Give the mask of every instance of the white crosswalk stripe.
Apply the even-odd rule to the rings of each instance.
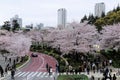
[[[17,76],[19,77],[25,74],[27,72],[24,72],[19,75]]]
[[[47,72],[46,72],[45,72],[39,77],[44,77],[46,73],[47,75]]]
[[[45,77],[48,77],[49,75],[49,73],[47,73]]]
[[[53,74],[49,76],[49,73],[47,72],[19,72],[14,76],[17,77],[27,77],[27,79],[29,79],[35,77],[39,77],[43,78],[46,77],[44,78],[50,77],[51,78],[55,76],[55,72],[51,73]]]
[[[32,77],[30,76],[34,74],[34,72],[31,72],[31,73],[27,75],[28,80],[30,78]]]
[[[33,77],[37,74],[39,73],[37,72],[36,72],[31,76]]]
[[[27,75],[31,72],[25,72],[27,73],[22,76],[23,77],[27,76]]]
[[[42,73],[43,72],[38,72],[40,73],[36,76],[39,77]]]
[[[15,74],[15,76],[17,76],[23,72],[17,72],[19,73]]]

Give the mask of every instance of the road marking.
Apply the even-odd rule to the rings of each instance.
[[[27,73],[23,75],[23,77],[27,76],[30,72],[27,72]]]
[[[14,75],[16,76],[22,73],[23,72],[18,72],[18,73]]]
[[[17,76],[19,77],[25,74],[27,72],[24,72],[19,75]]]
[[[48,73],[46,72],[45,72],[40,76],[42,77],[46,74]]]
[[[43,73],[41,72],[36,76],[38,77]]]
[[[42,65],[36,70],[39,71],[44,64],[45,62],[43,57],[41,56],[43,55],[40,56],[42,60]],[[40,59],[39,58],[39,60],[40,60]]]
[[[36,72],[31,76],[33,77],[37,74],[39,73],[37,72]]]
[[[34,74],[34,72],[33,72],[32,72],[28,75],[27,76],[28,79],[32,77],[30,76]]]
[[[26,76],[30,76],[35,73],[33,72],[32,72],[28,75]]]
[[[45,77],[48,77],[49,75],[49,73],[47,73]]]

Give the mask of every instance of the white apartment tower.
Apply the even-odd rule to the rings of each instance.
[[[102,13],[105,13],[105,5],[102,1],[101,3],[96,3],[95,6],[95,16],[100,17],[102,16]]]
[[[17,20],[17,22],[21,28],[22,26],[22,18],[18,18],[20,17],[17,15],[16,15],[12,18],[10,18],[11,27],[13,25],[13,23],[12,25],[13,20]]]
[[[58,10],[58,25],[59,29],[60,27],[65,28],[66,24],[66,9],[65,8],[61,8],[59,9]]]

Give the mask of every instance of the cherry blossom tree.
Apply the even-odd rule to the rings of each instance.
[[[5,34],[5,31],[0,31],[2,34],[2,36],[0,36],[0,45],[1,45],[0,49],[2,50],[6,50],[10,53],[18,56],[22,56],[26,55],[29,51],[31,44],[31,39],[30,38],[26,36],[21,33],[17,33],[7,32]]]
[[[99,37],[101,37],[100,42],[101,46],[100,44],[101,48],[102,49],[106,50],[109,49],[115,49],[116,50],[120,49],[120,31],[119,27],[120,29],[120,24],[114,24],[116,25],[106,26],[105,26],[101,32],[101,36]]]
[[[45,39],[45,41],[49,42],[49,44],[53,46],[55,48],[60,47],[60,50],[64,53],[69,53],[69,50],[70,52],[73,48],[74,49],[79,52],[87,53],[88,52],[92,52],[94,50],[93,45],[96,44],[99,38],[99,34],[96,29],[95,26],[85,25],[87,24],[83,25],[82,23],[82,25],[78,23],[78,25],[76,22],[75,24],[71,24],[71,26],[69,27],[74,26],[74,28],[72,29],[67,29],[67,28],[60,30],[54,30],[49,33]]]

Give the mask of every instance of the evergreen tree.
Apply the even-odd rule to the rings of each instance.
[[[12,30],[14,33],[15,30],[19,30],[20,28],[19,24],[18,24],[17,20],[13,20],[12,24],[13,22],[13,26]]]
[[[87,16],[85,14],[84,16],[81,20],[81,22],[85,22],[83,21],[87,20]]]
[[[1,29],[4,29],[10,31],[11,27],[10,26],[10,22],[9,21],[5,21],[4,24]]]
[[[105,13],[103,11],[101,16],[102,18],[105,17]]]
[[[88,24],[93,24],[95,22],[95,18],[94,18],[93,14],[90,14],[88,18]]]
[[[119,11],[120,9],[119,3],[116,9],[116,11]]]

